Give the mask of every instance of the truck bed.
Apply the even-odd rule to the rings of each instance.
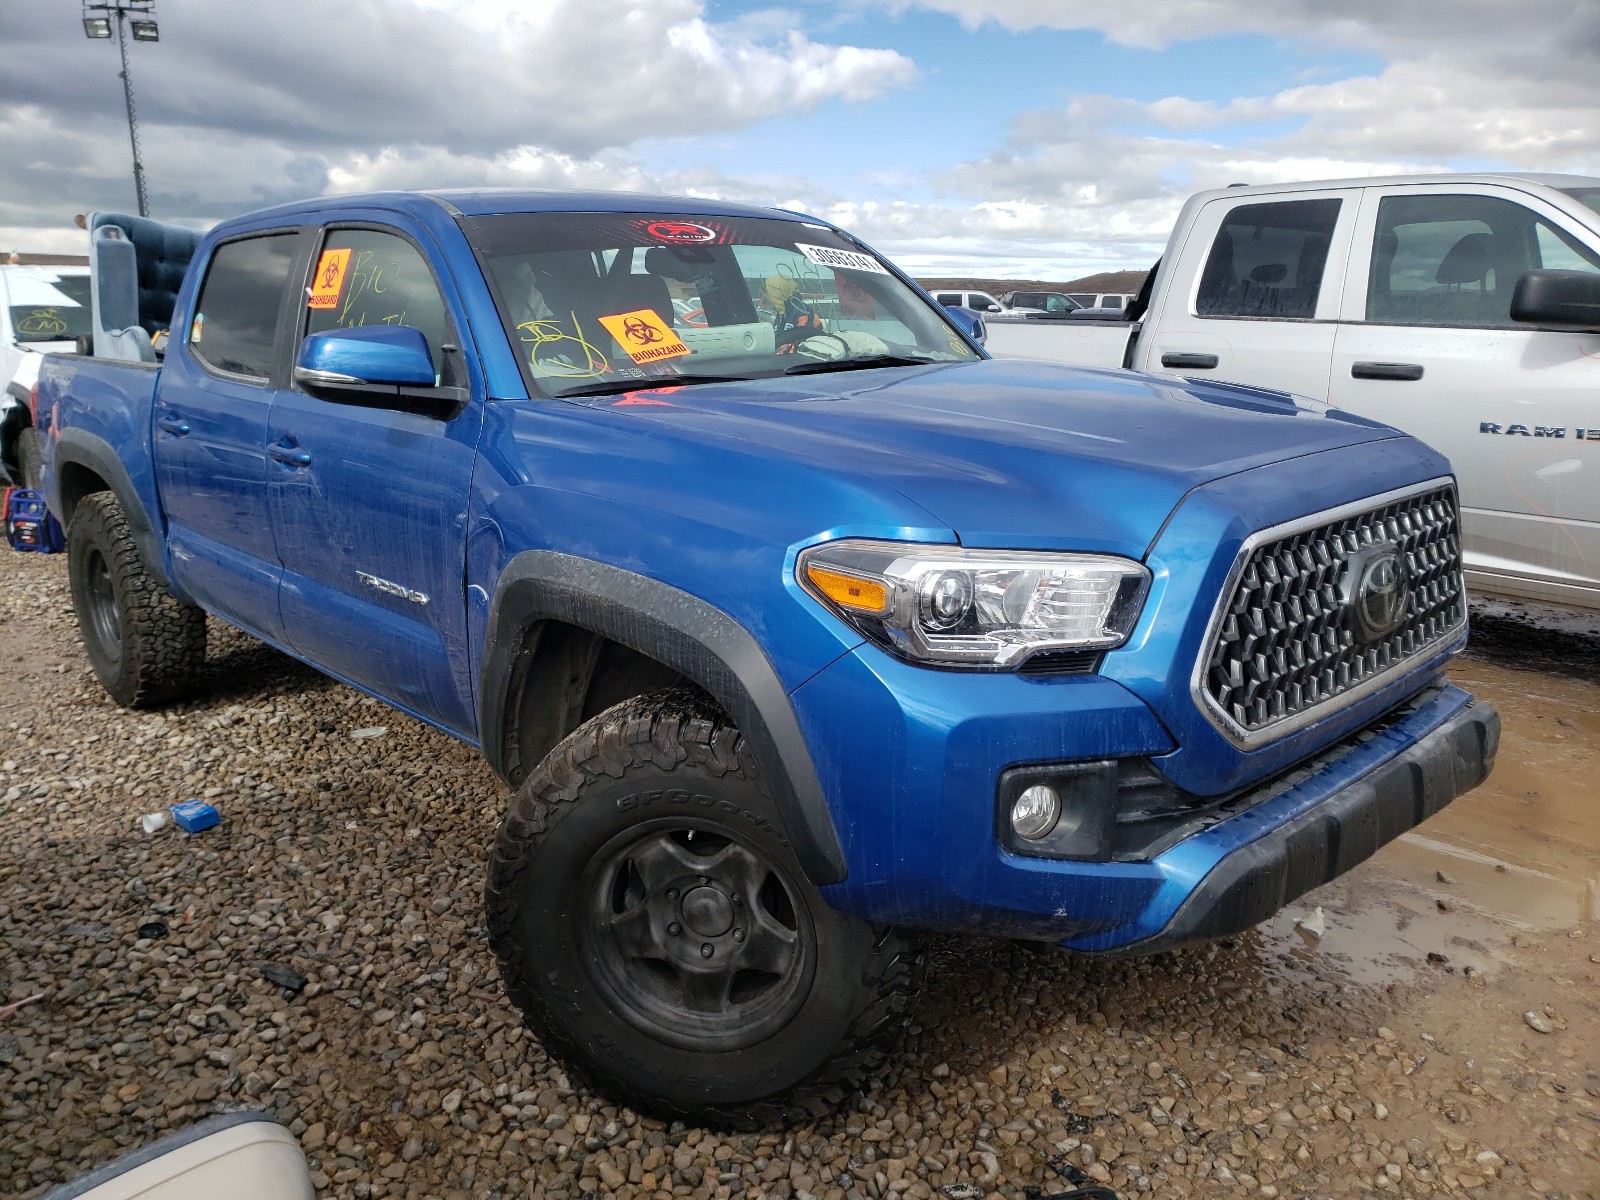
[[[1117,315],[1098,317],[1057,316],[1052,314],[993,316],[985,318],[988,335],[985,347],[995,358],[1044,359],[1054,361],[1069,361],[1078,365],[1113,368],[1125,367],[1128,348],[1140,325]]]

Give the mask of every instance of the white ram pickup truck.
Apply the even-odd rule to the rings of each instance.
[[[987,349],[996,357],[1033,358],[1259,385],[1308,396],[1404,429],[1450,457],[1459,479],[1468,581],[1479,592],[1600,610],[1600,178],[1548,175],[1440,174],[1228,188],[1189,198],[1144,292],[1123,317],[989,314]]]

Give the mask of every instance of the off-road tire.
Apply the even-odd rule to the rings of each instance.
[[[544,1047],[597,1092],[655,1116],[729,1128],[769,1128],[820,1117],[863,1088],[887,1059],[908,1018],[923,975],[923,954],[915,940],[893,929],[878,929],[828,907],[799,866],[741,735],[703,693],[674,688],[624,702],[583,724],[548,755],[513,797],[490,853],[486,894],[488,933],[509,998]],[[787,973],[729,976],[759,980],[751,1006],[772,1003],[761,1020],[685,1008],[681,1028],[640,1016],[630,974],[661,976],[670,992],[678,967],[603,951],[608,900],[621,876],[603,866],[641,848],[637,858],[677,838],[666,872],[708,864],[703,886],[649,887],[644,874],[633,875],[637,909],[668,903],[659,897],[699,892],[702,900],[739,872],[731,864],[762,863],[768,907],[791,903],[798,950],[789,950]],[[771,918],[723,906],[751,926],[749,954]],[[690,952],[710,950],[718,935],[689,931]],[[742,949],[728,943],[729,928],[718,945],[731,973]],[[742,903],[736,881],[712,901]],[[660,939],[660,907],[649,909]],[[687,898],[668,910],[687,915]]]
[[[42,482],[42,465],[36,432],[31,426],[18,431],[16,450],[18,485],[25,488],[40,489]]]
[[[121,505],[111,492],[98,492],[82,498],[72,514],[67,536],[68,572],[73,604],[87,656],[100,682],[120,706],[144,709],[178,700],[191,692],[206,660],[206,624],[204,611],[178,601],[149,570],[133,537]]]

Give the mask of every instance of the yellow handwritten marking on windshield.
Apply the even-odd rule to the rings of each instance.
[[[331,309],[336,308],[348,274],[349,262],[352,251],[348,249],[330,249],[324,251],[318,262],[309,292],[307,307],[311,309]]]
[[[52,308],[34,310],[17,323],[17,332],[21,335],[66,335],[68,331],[67,322],[61,318],[57,309]]]
[[[599,317],[600,321],[634,362],[641,365],[691,354],[691,350],[659,315],[649,308],[631,312]]]
[[[565,333],[559,320],[543,319],[525,322],[517,326],[519,339],[528,349],[530,365],[537,374],[566,378],[581,379],[598,377],[610,368],[602,352],[586,340],[577,317],[574,312],[570,317],[575,333]],[[581,352],[581,362],[575,360]]]

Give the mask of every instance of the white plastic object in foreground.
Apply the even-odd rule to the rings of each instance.
[[[265,1114],[253,1112],[222,1114],[129,1153],[99,1169],[44,1194],[41,1200],[217,1200],[312,1200],[314,1193],[303,1153],[295,1137]]]

